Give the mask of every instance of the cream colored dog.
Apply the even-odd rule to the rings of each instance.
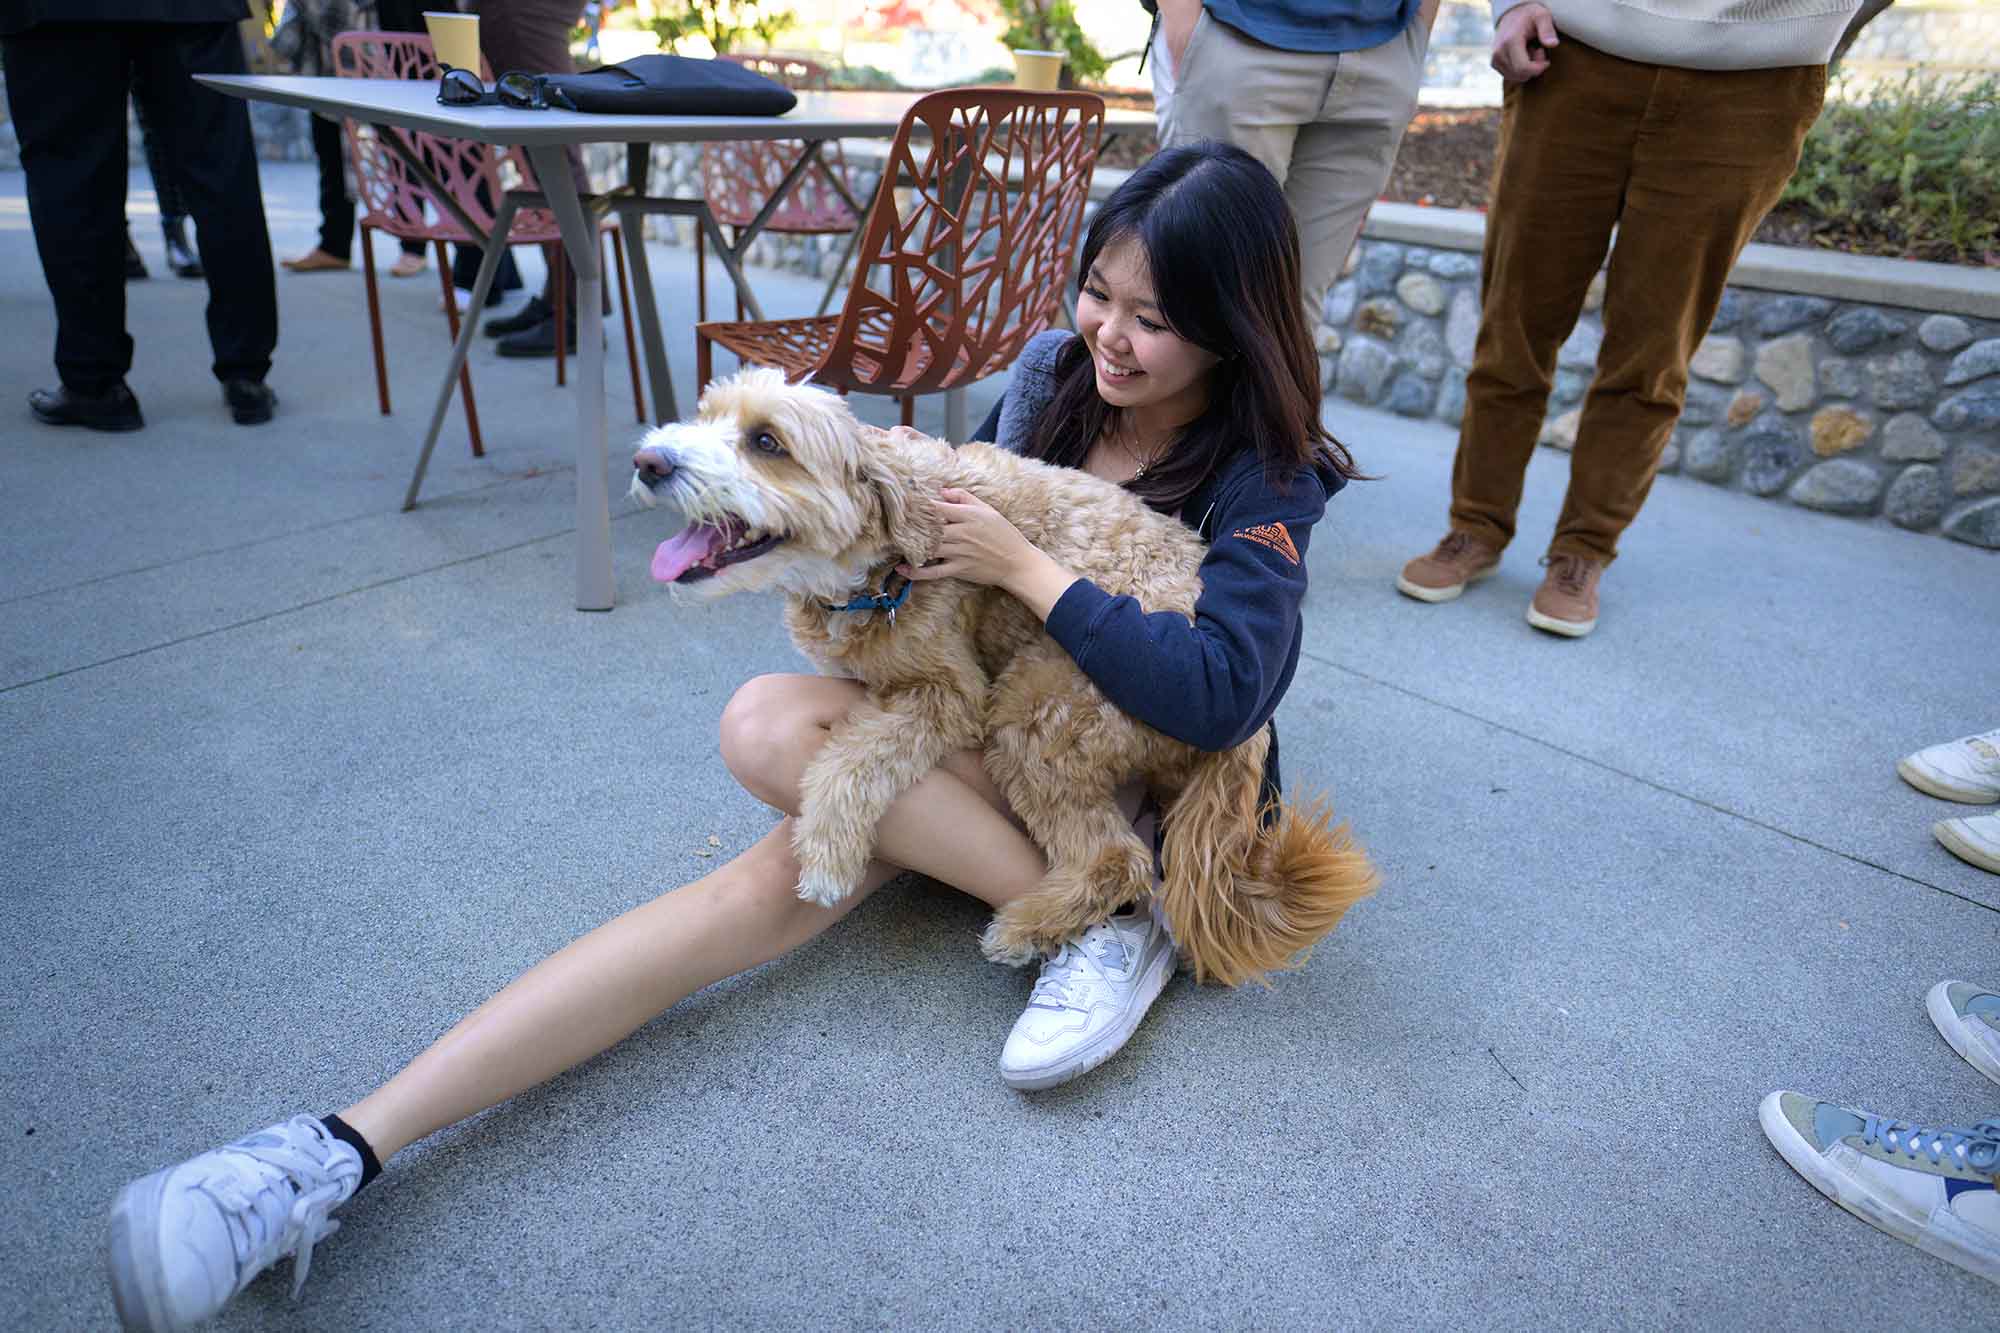
[[[982,942],[988,957],[1019,965],[1155,890],[1154,856],[1118,810],[1113,791],[1137,776],[1163,808],[1163,910],[1176,942],[1198,977],[1234,985],[1295,964],[1377,880],[1369,861],[1320,805],[1259,809],[1268,732],[1223,753],[1202,752],[1139,723],[1111,704],[1017,599],[955,578],[916,583],[897,609],[837,610],[886,588],[897,563],[929,560],[941,526],[931,498],[950,485],[986,500],[1051,557],[1110,592],[1193,618],[1204,546],[1190,529],[1105,480],[973,443],[962,446],[864,427],[833,392],[788,384],[776,370],[746,370],[704,392],[696,420],[655,429],[643,442],[632,494],[650,506],[659,492],[678,502],[690,525],[656,551],[653,577],[715,595],[775,587],[788,595],[786,622],[795,642],[822,671],[859,679],[867,698],[835,729],[806,772],[793,843],[802,867],[800,896],[827,905],[852,893],[873,853],[873,830],[893,800],[955,750],[984,748],[989,773],[1050,863],[1042,885],[997,913]]]

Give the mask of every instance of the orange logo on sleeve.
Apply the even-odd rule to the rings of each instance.
[[[1281,521],[1236,531],[1233,536],[1255,542],[1279,553],[1296,566],[1299,562],[1298,552],[1285,525]]]

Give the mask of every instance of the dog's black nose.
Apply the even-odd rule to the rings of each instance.
[[[633,462],[636,473],[636,479],[650,490],[655,489],[670,478],[674,470],[672,462],[656,452],[642,449],[634,453]]]

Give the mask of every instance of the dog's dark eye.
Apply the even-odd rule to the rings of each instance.
[[[767,431],[761,431],[752,439],[752,446],[757,452],[776,457],[786,456],[786,450],[776,437]]]

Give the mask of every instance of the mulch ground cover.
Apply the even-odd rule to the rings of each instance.
[[[1418,113],[1405,136],[1382,200],[1443,208],[1486,210],[1499,130],[1500,112],[1496,109],[1427,109]],[[1906,257],[1907,250],[1894,235],[1841,235],[1800,207],[1786,204],[1773,212],[1761,225],[1754,240],[1781,245],[1832,248],[1851,253]],[[1125,134],[1112,144],[1100,161],[1107,167],[1129,168],[1139,165],[1157,149],[1153,135]],[[1113,98],[1106,99],[1149,109],[1151,100]]]

